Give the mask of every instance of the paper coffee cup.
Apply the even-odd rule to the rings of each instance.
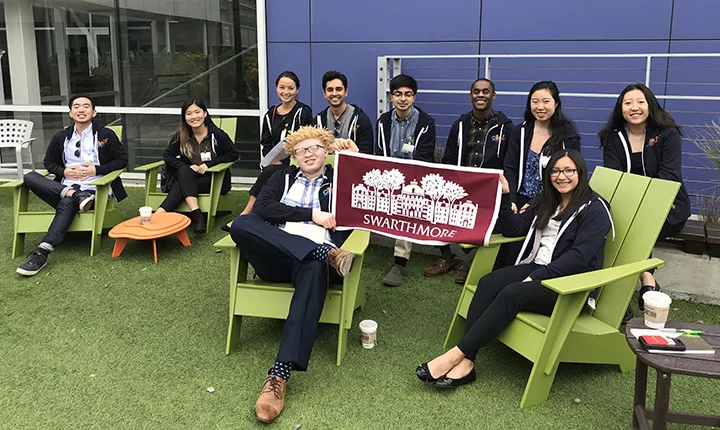
[[[149,224],[151,223],[152,211],[152,207],[148,206],[144,206],[139,209],[140,217],[140,224]]]
[[[664,328],[668,318],[669,310],[672,299],[665,293],[658,291],[649,291],[642,295],[644,302],[644,319],[645,325],[651,328],[658,329]]]
[[[360,322],[359,327],[362,333],[362,346],[367,349],[375,348],[374,347],[376,344],[376,339],[378,324],[373,320],[364,320]]]

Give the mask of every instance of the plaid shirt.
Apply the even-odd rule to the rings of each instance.
[[[298,170],[295,180],[287,192],[279,202],[283,204],[294,207],[310,208],[314,210],[321,210],[321,208],[318,194],[321,186],[326,178],[325,173],[325,169],[319,176],[314,179],[309,179],[303,174],[302,170]],[[333,244],[328,230],[326,230],[325,237],[326,243]],[[314,221],[305,221],[306,224],[314,224]],[[284,229],[284,224],[281,224],[279,229]]]

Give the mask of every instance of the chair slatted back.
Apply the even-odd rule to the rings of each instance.
[[[217,127],[224,131],[230,137],[231,141],[235,142],[236,133],[237,127],[237,118],[233,117],[225,117],[223,118],[214,118],[215,124],[216,122]]]
[[[679,183],[615,171],[598,166],[594,172],[590,182],[593,189],[610,202],[610,210],[614,226],[615,234],[614,241],[610,232],[608,235],[605,250],[604,267],[611,267],[643,260],[649,257],[679,188]],[[619,326],[635,287],[638,277],[634,276],[607,285],[602,288],[596,302],[596,309],[592,315],[615,328]]]
[[[107,127],[115,133],[122,144],[123,139],[123,135],[122,134],[123,130],[123,126],[121,125],[112,125],[114,126],[109,126]]]

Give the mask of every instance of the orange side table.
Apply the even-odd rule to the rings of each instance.
[[[123,222],[117,225],[109,231],[109,237],[116,239],[112,254],[113,258],[119,257],[129,239],[140,240],[152,240],[153,246],[154,262],[158,263],[157,252],[156,239],[175,234],[179,241],[186,247],[192,245],[185,230],[191,223],[190,219],[182,214],[171,212],[164,212],[166,213],[153,214],[151,220],[151,224],[140,225],[140,216],[136,217]]]

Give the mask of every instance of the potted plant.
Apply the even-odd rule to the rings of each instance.
[[[711,257],[720,257],[720,201],[717,182],[709,189],[711,197],[700,199],[699,207],[701,218],[705,223],[707,241]],[[720,176],[720,123],[713,121],[703,127],[695,127],[695,136],[692,140],[706,156],[706,162],[710,163],[714,169],[717,177]]]

